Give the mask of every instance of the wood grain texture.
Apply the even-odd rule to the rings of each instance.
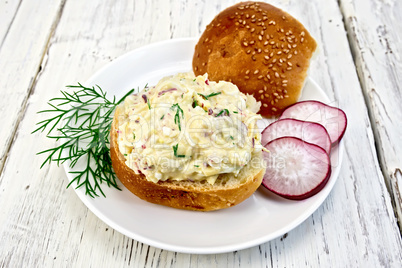
[[[48,39],[49,35],[58,19],[58,11],[60,7],[60,1],[39,1],[34,4],[25,1],[17,2],[15,1],[11,3],[5,2],[0,3],[0,15],[4,15],[0,28],[0,86],[1,90],[0,95],[0,113],[3,119],[0,131],[0,173],[2,169],[7,156],[7,152],[12,142],[14,135],[24,111],[30,93],[37,75],[38,75],[43,57],[47,49]],[[42,16],[38,16],[38,14],[43,14],[44,10],[48,12]]]
[[[38,151],[56,145],[53,141],[45,139],[40,133],[30,135],[35,123],[46,117],[35,112],[46,107],[46,101],[56,95],[65,85],[85,81],[96,71],[117,57],[137,47],[171,38],[199,36],[209,22],[218,12],[237,1],[165,1],[161,0],[119,1],[90,1],[68,0],[45,10],[32,6],[35,1],[22,1],[15,18],[25,16],[29,6],[37,12],[38,20],[48,17],[48,24],[33,28],[26,24],[11,29],[1,49],[0,59],[12,60],[11,56],[17,56],[27,47],[19,47],[17,38],[9,39],[13,35],[26,31],[39,36],[32,47],[32,52],[25,55],[24,75],[11,76],[11,70],[7,76],[0,73],[0,82],[2,87],[24,80],[16,100],[8,90],[2,97],[19,104],[10,111],[0,110],[2,118],[7,118],[8,126],[16,128],[15,133],[1,132],[9,141],[4,153],[9,155],[0,176],[0,267],[401,267],[401,238],[376,152],[375,141],[365,99],[361,89],[343,22],[346,6],[341,10],[336,0],[326,1],[275,0],[269,2],[285,9],[303,22],[319,43],[320,50],[311,67],[310,75],[327,93],[333,105],[341,107],[348,114],[349,124],[344,140],[345,153],[339,178],[331,194],[312,216],[288,234],[258,246],[230,253],[203,255],[177,253],[152,247],[129,238],[110,228],[89,211],[72,189],[65,189],[67,182],[64,170],[54,165],[38,168],[45,157],[35,156]],[[0,69],[5,70],[7,65],[1,60]],[[395,177],[401,179],[401,172],[395,171]]]
[[[343,0],[341,2],[351,46],[367,106],[369,110],[371,123],[374,131],[377,152],[379,156],[382,171],[389,189],[398,219],[400,228],[402,231],[402,182],[401,178],[402,156],[400,149],[402,145],[402,129],[400,125],[402,116],[402,79],[400,75],[402,71],[401,59],[402,55],[401,40],[402,25],[396,22],[401,20],[402,3],[396,0],[382,1],[355,1]]]

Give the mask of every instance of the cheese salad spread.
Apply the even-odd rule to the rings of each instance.
[[[261,103],[256,101],[253,96],[242,94],[234,84],[222,81],[216,82],[208,81],[207,75],[195,77],[193,73],[180,73],[176,75],[163,78],[156,86],[145,89],[136,94],[128,96],[120,106],[118,134],[119,140],[119,150],[126,158],[126,165],[138,173],[144,174],[147,180],[154,182],[169,180],[184,180],[199,181],[204,180],[213,185],[219,175],[225,173],[232,173],[235,177],[243,167],[250,162],[252,154],[261,153],[262,147],[260,142],[261,136],[257,126],[257,120],[261,119],[260,115],[256,114],[260,108]]]

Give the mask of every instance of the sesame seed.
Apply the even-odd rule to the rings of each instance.
[[[264,99],[264,95],[261,95],[260,98],[262,101]]]
[[[257,77],[259,78],[257,79],[262,79],[264,77],[261,75]]]
[[[269,81],[271,78],[269,74],[268,73],[266,76],[268,79]]]
[[[264,92],[263,90],[259,90],[258,93],[260,93],[260,94]]]
[[[289,80],[283,80],[282,83],[286,84],[288,81]]]
[[[252,34],[255,30],[255,28],[251,28],[250,32],[251,31]]]
[[[249,76],[246,76],[243,78],[248,79],[249,79]]]
[[[208,49],[208,53],[211,53],[211,49]]]
[[[268,43],[270,42],[266,41],[264,42],[264,46],[268,45]]]
[[[278,101],[277,97],[275,100],[275,103],[279,102]]]
[[[297,55],[297,51],[294,51],[294,54]]]
[[[265,59],[268,60],[269,60],[269,57],[268,56],[264,56]]]
[[[259,34],[258,38],[261,42],[263,38],[261,35],[260,36]]]
[[[287,87],[287,84],[282,84],[283,87]]]
[[[290,66],[292,66],[292,63],[289,61],[286,63]]]
[[[253,62],[254,61],[256,61],[256,59],[254,55],[252,57]]]
[[[255,14],[254,13],[251,17],[253,20],[255,18]]]
[[[268,107],[268,106],[265,102],[263,105],[264,107]]]
[[[279,78],[279,73],[277,72],[275,72],[275,77]]]
[[[248,43],[247,42],[243,42],[243,45],[247,47],[248,45]]]
[[[300,40],[300,41],[302,44],[304,40],[303,36]]]
[[[248,43],[251,45],[252,45],[256,42],[253,40]]]
[[[264,95],[267,97],[269,97],[269,94],[265,93]]]
[[[274,105],[274,100],[272,100],[271,103],[271,105]]]
[[[259,48],[257,52],[260,53],[262,52],[261,48]]]
[[[249,14],[246,14],[246,18],[248,19],[250,17]]]
[[[284,95],[285,98],[289,98],[289,95]]]
[[[258,74],[259,72],[258,68],[257,70],[254,71],[254,74]]]
[[[196,65],[195,68],[196,72],[198,69],[198,67]]]
[[[248,54],[252,51],[250,49],[245,52]]]
[[[272,63],[276,63],[277,59],[276,58],[272,60]]]
[[[202,66],[205,66],[206,65],[205,61],[203,64],[202,62]]]
[[[250,70],[246,70],[245,75],[246,73],[246,75],[250,73]]]
[[[267,53],[270,51],[268,49],[264,49],[264,52]]]
[[[283,90],[283,93],[287,94],[288,93],[287,90]]]
[[[209,39],[207,37],[204,41],[204,42],[208,42]]]
[[[273,71],[277,71],[277,68],[275,67],[272,68]]]
[[[282,54],[282,51],[278,51],[277,54],[278,55]]]
[[[278,93],[274,92],[273,94],[274,96],[278,96]]]
[[[272,58],[274,56],[274,52],[271,52],[269,56]]]
[[[289,67],[285,70],[292,70],[292,67]]]
[[[305,32],[303,30],[300,35],[303,36],[305,36]]]
[[[276,111],[278,110],[274,107],[270,108],[274,111]]]
[[[267,86],[264,85],[264,91],[268,90],[267,89]]]
[[[268,68],[272,68],[273,64],[269,64],[268,67]]]

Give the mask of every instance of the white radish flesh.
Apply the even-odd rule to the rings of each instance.
[[[330,178],[331,170],[330,160],[328,155],[325,150],[318,146],[313,144],[307,143],[298,138],[292,137],[282,137],[269,142],[265,147],[270,152],[263,152],[264,157],[267,167],[262,184],[271,191],[281,196],[289,199],[300,200],[313,196],[322,189]]]
[[[326,130],[322,125],[312,122],[304,121],[293,119],[284,119],[273,122],[262,131],[261,144],[264,146],[269,142],[275,139],[282,137],[288,136],[300,138],[304,141],[320,146],[322,148],[329,154],[331,149],[331,141],[329,136]]]
[[[280,117],[282,119],[290,118],[318,123],[325,127],[330,137],[333,146],[337,144],[343,136],[346,129],[347,123],[347,118],[345,113],[340,109],[328,105],[318,101],[302,101],[292,105],[285,109]]]

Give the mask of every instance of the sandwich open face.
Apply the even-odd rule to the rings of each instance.
[[[241,93],[235,85],[222,81],[218,83],[208,81],[206,76],[195,77],[192,73],[184,73],[162,79],[157,85],[130,96],[116,109],[111,131],[111,157],[114,170],[118,178],[129,190],[140,198],[149,202],[182,209],[208,211],[231,207],[247,199],[260,185],[266,169],[262,159],[261,135],[255,123],[262,117],[256,114],[260,105],[252,96]]]

